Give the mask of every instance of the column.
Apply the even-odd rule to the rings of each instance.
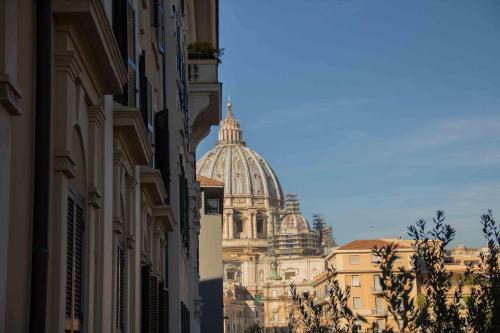
[[[258,212],[254,211],[252,213],[252,224],[253,238],[257,238],[258,237],[257,232],[257,228],[256,221],[257,213]]]
[[[227,220],[228,226],[228,237],[226,238],[230,239],[234,238],[233,225],[232,213],[229,213],[228,216]]]

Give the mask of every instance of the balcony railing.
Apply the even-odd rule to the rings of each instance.
[[[188,78],[191,83],[218,83],[218,63],[217,59],[209,58],[205,59],[197,58],[189,58],[188,74]]]
[[[382,288],[380,288],[372,287],[371,289],[371,293],[374,294],[382,294],[383,292]]]

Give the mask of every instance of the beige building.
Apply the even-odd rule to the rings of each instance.
[[[311,228],[308,222],[302,214],[296,196],[284,196],[277,176],[266,160],[245,144],[239,121],[234,117],[231,100],[227,105],[227,115],[220,125],[217,144],[197,162],[197,175],[211,179],[224,184],[223,203],[218,204],[222,208],[222,248],[224,299],[224,333],[243,332],[245,327],[255,322],[261,322],[269,332],[286,330],[288,317],[285,310],[290,300],[288,294],[282,294],[292,281],[305,286],[312,281],[313,277],[324,270],[324,253],[321,238],[322,232],[326,237],[329,230],[322,225],[321,232]]]
[[[350,285],[351,291],[349,305],[355,315],[363,316],[367,322],[357,320],[355,324],[360,327],[362,331],[369,329],[374,321],[378,323],[378,328],[383,329],[388,326],[397,331],[398,327],[397,323],[387,309],[387,304],[383,298],[380,280],[381,274],[378,264],[378,257],[372,254],[372,248],[377,247],[382,247],[393,243],[397,244],[396,251],[398,258],[395,263],[396,267],[401,267],[412,270],[411,257],[415,253],[411,245],[411,241],[396,239],[378,239],[376,240],[356,240],[337,248],[326,257],[325,264],[333,267],[337,270],[339,283],[342,288]],[[326,303],[324,298],[328,296],[327,286],[328,282],[328,274],[324,273],[316,277],[313,284],[316,300],[319,304]],[[415,283],[412,297],[416,298],[418,292],[417,283]]]
[[[218,81],[218,0],[167,0],[161,1],[117,0],[49,1],[3,0],[0,4],[0,134],[0,250],[0,332],[199,332],[200,313],[198,283],[199,188],[195,179],[195,150],[198,143],[220,119],[221,85]]]
[[[222,221],[223,203],[224,183],[201,176],[197,177],[201,190],[200,220],[201,224],[199,240],[199,272],[200,276],[199,289],[202,305],[201,328],[201,332],[223,332],[223,274],[222,249]]]

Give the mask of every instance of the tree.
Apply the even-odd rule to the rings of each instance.
[[[342,289],[338,280],[336,271],[334,267],[327,268],[328,280],[327,286],[328,296],[324,305],[319,305],[315,303],[313,295],[307,291],[300,293],[298,292],[294,283],[290,285],[292,300],[292,309],[289,320],[289,326],[290,332],[313,333],[348,333],[357,331],[354,324],[355,319],[364,320],[363,318],[355,316],[349,306],[350,289],[349,285],[344,289]],[[326,306],[326,316],[322,319],[323,306]]]
[[[481,253],[480,263],[476,268],[469,264],[463,276],[454,277],[446,268],[446,247],[454,239],[455,229],[445,222],[444,211],[438,211],[433,219],[433,227],[428,231],[426,227],[427,222],[421,219],[415,225],[408,228],[409,234],[414,241],[415,254],[412,258],[413,271],[406,271],[402,268],[394,269],[394,263],[397,258],[397,244],[392,244],[372,251],[380,258],[380,268],[382,272],[382,286],[384,297],[387,302],[389,312],[397,319],[399,332],[466,332],[489,333],[497,332],[500,322],[500,271],[499,267],[500,239],[500,232],[491,211],[481,216],[482,230],[488,244],[487,254]],[[411,298],[411,292],[416,280],[424,285],[424,292],[419,295],[420,301]],[[464,298],[463,285],[470,289],[470,295]],[[453,289],[452,280],[458,281]],[[386,332],[392,332],[391,328]]]
[[[411,258],[412,270],[406,270],[396,266],[398,244],[393,244],[373,249],[373,254],[379,258],[379,267],[382,273],[381,284],[384,298],[388,305],[388,310],[398,323],[397,331],[404,333],[414,332],[419,333],[449,333],[453,332],[498,333],[500,325],[500,228],[495,221],[491,210],[481,216],[482,232],[487,242],[487,251],[480,254],[480,263],[474,267],[471,263],[462,276],[455,276],[446,269],[447,247],[454,238],[456,229],[445,222],[446,218],[442,210],[436,212],[431,230],[427,230],[427,223],[423,218],[408,228],[408,234],[413,240],[412,245],[416,253]],[[334,267],[328,269],[328,296],[326,303],[327,317],[322,319],[322,307],[314,302],[313,296],[308,292],[299,293],[293,283],[291,287],[293,310],[290,314],[289,324],[290,332],[311,333],[344,333],[357,332],[353,321],[365,319],[354,315],[348,304],[350,293],[349,285],[344,291],[340,286]],[[423,284],[423,291],[415,300],[411,295],[417,283]],[[394,332],[394,328],[389,327],[382,332],[389,333]],[[372,323],[371,332],[381,331]],[[463,296],[466,287],[470,292],[468,296]]]

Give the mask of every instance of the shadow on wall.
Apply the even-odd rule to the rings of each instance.
[[[203,303],[200,329],[201,328],[201,333],[223,332],[223,281],[221,277],[220,279],[215,279],[200,281],[199,288]]]

